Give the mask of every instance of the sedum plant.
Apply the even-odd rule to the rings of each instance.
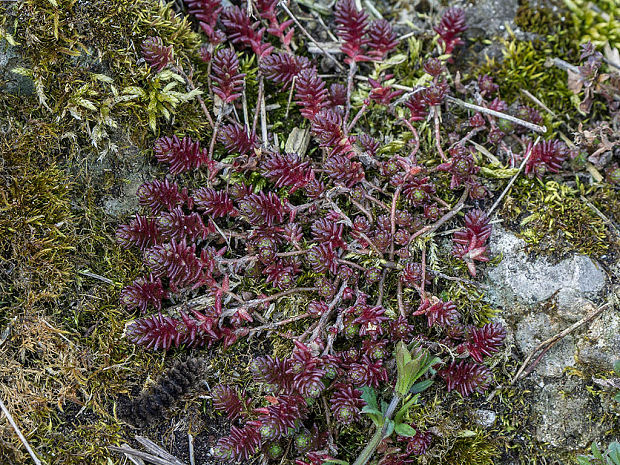
[[[165,177],[145,182],[137,191],[141,211],[116,233],[121,246],[141,250],[147,272],[122,290],[121,304],[142,314],[126,325],[125,337],[148,350],[230,346],[241,338],[267,336],[288,341],[289,353],[256,357],[249,366],[254,382],[247,390],[224,383],[212,389],[213,407],[231,421],[230,433],[218,440],[214,454],[224,461],[243,462],[260,455],[264,461],[292,461],[298,465],[342,463],[341,435],[346,428],[376,429],[366,448],[357,451],[356,465],[368,463],[382,441],[394,434],[394,447],[382,450],[376,460],[382,465],[411,463],[409,457],[424,454],[433,443],[433,433],[416,427],[412,414],[430,386],[466,397],[483,392],[494,380],[484,360],[500,350],[507,332],[498,322],[475,326],[457,302],[442,294],[446,282],[478,277],[491,257],[487,246],[493,228],[485,211],[496,186],[483,176],[524,163],[525,174],[541,178],[560,171],[569,151],[562,141],[533,141],[527,123],[539,124],[540,116],[533,108],[519,107],[516,128],[496,116],[509,110],[491,76],[482,75],[464,84],[450,76],[451,58],[464,43],[465,12],[450,7],[429,35],[429,48],[419,67],[416,87],[396,88],[389,57],[400,45],[389,21],[373,21],[350,0],[339,0],[334,7],[334,21],[341,47],[338,59],[350,66],[332,80],[321,76],[317,60],[303,54],[290,11],[269,0],[254,1],[255,17],[248,17],[246,5],[225,6],[217,0],[186,0],[186,4],[205,40],[199,50],[192,50],[202,61],[204,81],[187,94],[201,99],[207,131],[202,135],[164,134],[154,144],[154,156],[167,170]],[[157,96],[192,82],[175,59],[182,54],[157,38],[147,38],[143,46],[144,58],[152,68],[155,81],[166,85],[152,98],[161,113],[173,102]],[[298,125],[290,134],[280,132],[266,108],[276,101]],[[453,120],[464,113],[450,104],[457,93],[479,105],[457,124]],[[457,228],[438,253],[436,231],[449,225]],[[497,165],[482,170],[483,158],[476,147],[491,155]],[[462,276],[453,278],[439,270],[447,265]],[[304,133],[312,140],[301,144],[293,135]],[[355,77],[369,77],[364,85]]]

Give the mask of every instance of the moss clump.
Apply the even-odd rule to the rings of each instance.
[[[571,20],[574,33],[579,39],[580,44],[589,41],[598,46],[603,46],[607,43],[613,48],[620,47],[620,4],[615,0],[597,0],[593,1],[577,0],[564,0],[564,3],[571,12],[570,20]]]
[[[476,430],[464,432],[464,437],[457,439],[447,456],[448,462],[457,465],[492,465],[500,455],[497,445],[493,441],[491,437],[485,432],[477,428]]]
[[[542,35],[546,35],[558,24],[558,19],[548,7],[544,6],[533,6],[529,0],[521,0],[514,20],[516,25],[525,31]]]
[[[560,29],[557,33],[548,35],[543,38],[530,41],[519,40],[514,37],[502,40],[503,48],[503,60],[489,59],[477,70],[479,74],[487,74],[492,75],[502,91],[501,97],[510,104],[517,100],[523,101],[523,95],[522,90],[527,90],[558,115],[568,118],[577,116],[577,111],[571,99],[573,94],[568,88],[566,72],[550,64],[549,60],[555,57],[563,57],[565,61],[577,62],[579,57],[577,46],[572,37],[566,30]]]
[[[510,221],[517,222],[521,236],[530,246],[536,246],[537,251],[561,257],[567,253],[573,251],[595,257],[605,254],[614,243],[610,237],[607,223],[592,210],[582,198],[579,190],[553,180],[545,181],[524,178],[517,182],[513,190],[506,198],[501,214]]]

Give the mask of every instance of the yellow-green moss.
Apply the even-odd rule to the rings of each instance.
[[[502,217],[518,225],[518,231],[523,239],[539,253],[555,254],[558,258],[571,251],[596,257],[605,254],[615,243],[609,232],[607,223],[593,211],[581,197],[580,191],[552,180],[543,181],[523,178],[516,183],[511,192],[506,198],[501,213]]]
[[[492,465],[500,455],[498,448],[489,434],[479,429],[466,431],[462,434],[466,437],[458,438],[447,456],[448,463],[456,465]]]
[[[574,33],[579,39],[580,44],[590,41],[599,47],[603,46],[607,43],[613,48],[620,48],[620,4],[615,0],[596,0],[592,1],[578,0],[564,0],[564,3],[571,13],[570,18]]]

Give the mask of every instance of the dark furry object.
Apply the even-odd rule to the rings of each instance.
[[[202,364],[202,359],[191,358],[184,361],[179,361],[170,369],[160,377],[154,385],[131,401],[126,410],[128,418],[138,426],[145,426],[161,416],[164,410],[168,408],[180,397],[186,393],[193,387],[200,375],[200,371]]]

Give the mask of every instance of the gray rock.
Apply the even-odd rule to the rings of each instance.
[[[526,304],[534,304],[545,301],[562,288],[572,288],[576,290],[582,295],[587,296],[594,295],[601,291],[605,284],[605,275],[598,265],[590,258],[582,255],[575,255],[554,265],[543,257],[532,260],[525,254],[525,243],[513,234],[501,228],[495,228],[490,243],[490,247],[493,254],[501,254],[503,258],[500,264],[488,272],[488,280],[492,291],[489,296],[496,303],[505,307],[511,305],[515,298]]]
[[[548,315],[544,313],[534,312],[518,322],[515,336],[516,344],[524,355],[524,357],[535,349],[540,343],[558,333],[561,329],[557,323],[553,323]],[[551,348],[543,357],[536,367],[534,371],[537,375],[548,377],[557,377],[561,376],[566,368],[576,364],[575,357],[575,341],[572,335],[568,335]]]
[[[537,418],[536,437],[539,441],[548,443],[552,446],[572,450],[588,446],[591,442],[603,436],[606,426],[594,420],[600,413],[600,407],[594,403],[578,380],[570,379],[545,385],[539,394],[533,408]]]
[[[611,307],[606,310],[594,321],[589,324],[587,332],[581,337],[577,344],[578,353],[577,358],[580,363],[588,365],[588,367],[603,371],[612,370],[614,361],[620,358],[620,313],[618,309]]]
[[[496,227],[490,241],[491,254],[502,255],[502,260],[496,267],[487,270],[487,298],[492,304],[503,307],[502,317],[507,327],[509,345],[512,340],[524,359],[542,342],[557,334],[598,308],[590,299],[601,296],[606,284],[605,275],[596,262],[586,256],[574,255],[558,263],[552,263],[549,259],[526,254],[524,241],[500,227]],[[611,426],[609,421],[600,421],[603,411],[608,411],[599,397],[590,395],[583,379],[568,376],[565,369],[583,364],[587,370],[609,371],[614,360],[620,357],[620,313],[616,306],[608,309],[596,319],[568,334],[544,354],[535,369],[529,376],[531,394],[527,395],[536,428],[536,439],[553,447],[570,451],[588,446],[592,441],[600,438]]]
[[[579,321],[585,316],[595,310],[596,306],[589,300],[583,297],[580,291],[573,288],[567,287],[559,290],[555,297],[556,305],[555,312],[557,316],[571,323]]]
[[[474,421],[479,425],[486,428],[490,428],[494,425],[497,415],[494,411],[490,410],[483,409],[479,409],[474,412]]]
[[[481,37],[507,36],[506,23],[514,31],[517,29],[514,21],[519,4],[518,0],[483,0],[477,2],[466,9],[466,13],[468,29],[465,35],[470,38]]]

